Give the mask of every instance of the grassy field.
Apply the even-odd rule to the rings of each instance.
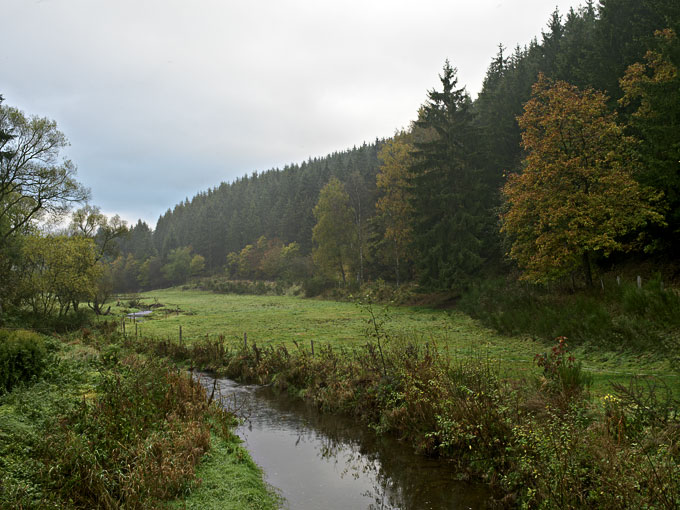
[[[223,335],[226,339],[241,342],[246,332],[249,344],[263,345],[284,343],[293,348],[295,342],[309,350],[311,341],[350,348],[364,344],[371,327],[368,308],[351,303],[316,300],[285,296],[249,296],[220,294],[175,288],[149,292],[141,295],[145,305],[162,304],[151,316],[139,320],[137,327],[139,336],[178,340],[181,325],[183,341],[190,342],[209,336]],[[498,366],[502,374],[512,376],[538,374],[539,370],[534,363],[534,356],[549,349],[550,345],[534,339],[502,336],[484,327],[461,312],[408,307],[392,307],[386,311],[379,305],[373,305],[373,311],[377,318],[384,321],[384,330],[392,337],[404,336],[423,342],[433,341],[453,357],[481,357]],[[598,396],[609,392],[611,382],[625,383],[632,375],[657,376],[669,385],[676,393],[680,393],[680,382],[667,361],[657,355],[578,348],[573,353],[594,377],[593,393]],[[134,311],[123,300],[120,306],[112,306],[114,316],[122,317],[125,310]],[[127,334],[134,334],[135,325],[127,321]]]

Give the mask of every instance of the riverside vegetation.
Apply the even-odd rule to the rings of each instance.
[[[236,422],[234,415],[209,400],[201,385],[165,361],[134,355],[105,323],[96,328],[58,338],[21,330],[0,330],[0,494],[0,508],[74,508],[132,509],[164,508],[173,502],[179,508],[274,509],[278,501],[264,485],[259,471],[231,431]]]
[[[608,354],[599,348],[579,349],[576,358],[567,338],[559,337],[545,353],[545,344],[513,338],[488,337],[488,351],[469,348],[481,338],[473,334],[474,324],[460,338],[395,331],[378,306],[368,303],[356,313],[363,317],[364,335],[351,341],[338,339],[315,343],[313,352],[311,342],[266,340],[253,332],[247,340],[202,332],[181,342],[163,335],[151,336],[153,322],[176,321],[182,314],[142,324],[145,332],[135,338],[129,331],[126,341],[141,353],[168,358],[245,381],[267,384],[310,401],[322,411],[344,413],[357,417],[381,434],[395,434],[424,453],[445,458],[458,466],[461,476],[487,479],[496,494],[492,506],[536,508],[622,508],[626,507],[675,508],[680,502],[680,420],[677,396],[677,373],[659,360],[649,362],[652,369],[664,373],[669,384],[652,376],[619,378],[607,385],[607,376],[586,368],[580,357],[588,358],[591,367]],[[186,319],[202,316],[194,306],[205,296],[204,304],[220,298],[228,303],[238,298],[247,310],[257,299],[186,292],[184,302],[177,290],[150,294],[175,299],[171,308],[184,310]],[[493,344],[507,341],[533,352],[531,369],[518,370],[491,355]],[[267,308],[282,308],[282,301],[259,297],[260,311],[251,311],[250,322],[239,316],[237,326],[251,328],[270,322]],[[294,300],[299,312],[321,306],[319,302]],[[465,320],[442,312],[439,319],[459,327]],[[590,392],[595,374],[600,376],[598,392]],[[398,323],[405,320],[402,309],[393,311]],[[634,351],[620,358],[635,357]],[[336,330],[329,336],[345,334]],[[334,328],[336,319],[326,324]],[[304,317],[296,317],[304,325]]]

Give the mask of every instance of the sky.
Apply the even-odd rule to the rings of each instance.
[[[7,105],[17,107],[27,114],[54,119],[71,144],[63,153],[78,166],[77,179],[92,190],[91,203],[109,215],[118,214],[132,224],[141,218],[154,228],[158,217],[184,199],[247,174],[277,168],[394,135],[395,130],[409,126],[428,91],[436,87],[446,58],[458,69],[459,85],[465,85],[474,99],[480,90],[486,70],[501,43],[510,50],[540,36],[556,6],[562,14],[581,3],[567,0],[297,0],[1,0],[0,5],[0,92]]]

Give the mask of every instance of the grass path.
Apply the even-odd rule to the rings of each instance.
[[[207,336],[223,335],[227,339],[242,342],[245,332],[250,344],[264,345],[284,343],[292,347],[294,342],[309,348],[311,341],[346,347],[358,346],[366,342],[370,315],[367,309],[352,303],[317,300],[286,296],[242,296],[173,288],[153,291],[141,295],[145,304],[157,302],[165,306],[157,309],[151,317],[143,319],[137,324],[139,335],[178,340],[181,325],[183,340],[189,342]],[[392,307],[383,315],[383,307],[374,304],[373,311],[379,319],[385,319],[383,329],[393,337],[403,336],[421,341],[435,341],[440,349],[446,349],[452,357],[481,357],[497,364],[504,375],[515,376],[538,373],[533,361],[536,354],[547,351],[550,346],[541,341],[528,338],[502,336],[480,324],[461,312],[410,307]],[[578,348],[573,353],[594,376],[593,392],[597,395],[609,392],[611,381],[624,383],[633,375],[656,375],[669,384],[676,393],[680,393],[680,382],[666,361],[654,355]],[[122,315],[125,308],[113,306],[112,313]],[[135,326],[128,323],[127,330],[129,335]],[[167,312],[179,308],[179,313]]]

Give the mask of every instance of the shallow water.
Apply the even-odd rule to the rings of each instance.
[[[378,437],[369,429],[346,418],[328,414],[324,415],[297,399],[275,394],[268,388],[239,384],[227,379],[217,379],[217,389],[225,405],[245,417],[243,424],[236,430],[256,463],[263,468],[266,480],[283,497],[291,510],[347,509],[368,510],[438,510],[483,508],[489,495],[485,486],[456,480],[456,474],[446,462],[418,455],[408,445],[390,438]],[[211,391],[214,380],[203,375],[203,382]]]

